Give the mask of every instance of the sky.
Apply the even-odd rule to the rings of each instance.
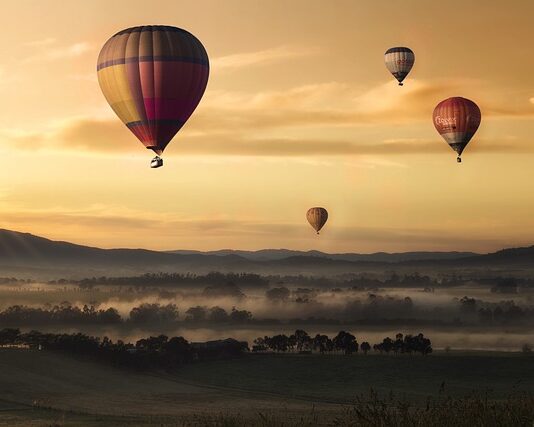
[[[2,4],[0,50],[0,110],[0,227],[93,246],[200,250],[282,248],[336,252],[358,252],[432,250],[470,250],[482,252],[534,244],[534,144],[534,89],[532,52],[534,3],[521,0],[476,2],[467,0],[442,2],[414,1],[202,1],[20,1]],[[187,29],[202,41],[210,58],[210,77],[204,98],[190,120],[164,152],[165,167],[155,170],[147,167],[152,156],[114,114],[101,93],[96,76],[96,61],[100,48],[110,36],[127,27],[152,24],[171,25]],[[435,104],[453,95],[473,99],[482,110],[482,123],[458,166],[456,156],[434,129],[431,117]],[[404,87],[399,87],[384,66],[383,53],[392,46],[409,46],[417,59]],[[305,221],[306,210],[313,206],[325,206],[331,217],[319,237]]]

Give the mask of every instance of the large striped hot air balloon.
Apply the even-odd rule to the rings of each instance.
[[[327,210],[321,207],[311,207],[307,212],[306,217],[311,226],[315,229],[318,235],[319,232],[328,220],[328,214]]]
[[[468,99],[460,97],[451,97],[439,103],[435,108],[433,114],[433,120],[435,128],[450,146],[458,154],[457,158],[457,162],[461,162],[461,155],[467,145],[479,127],[481,120],[481,113],[479,107],[472,101]]]
[[[415,60],[415,56],[413,51],[406,47],[394,47],[387,50],[385,54],[385,64],[390,73],[399,81],[399,86],[403,86],[403,81],[413,67]]]
[[[161,155],[167,145],[189,118],[201,100],[207,84],[209,72],[209,60],[205,49],[200,41],[190,33],[180,28],[159,25],[134,27],[118,32],[105,43],[98,57],[97,70],[99,84],[107,101],[120,119],[141,142],[145,147],[154,151],[157,155],[151,163],[151,167],[158,167],[162,165]]]

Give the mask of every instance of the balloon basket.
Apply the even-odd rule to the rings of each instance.
[[[151,160],[150,165],[151,168],[158,168],[162,166],[163,166],[163,160],[161,157],[157,156]]]

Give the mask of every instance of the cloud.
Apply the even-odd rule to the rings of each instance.
[[[260,51],[234,54],[218,57],[211,60],[211,67],[215,70],[220,70],[245,67],[267,65],[284,60],[299,57],[311,55],[317,53],[317,49],[291,47],[287,46],[282,46],[273,48]]]
[[[92,72],[93,73],[75,74],[69,75],[68,78],[69,78],[76,81],[84,81],[93,83],[97,83],[98,79],[96,73]]]
[[[50,37],[49,38],[45,38],[31,41],[24,43],[25,46],[36,47],[47,46],[56,43],[57,39]]]
[[[482,110],[484,117],[533,117],[534,111],[529,104],[523,102],[515,105],[511,99],[502,99],[486,87],[485,82],[469,79],[462,80],[443,79],[423,80],[411,79],[410,84],[400,88],[393,82],[384,83],[366,90],[346,83],[334,82],[307,85],[281,91],[267,91],[254,94],[218,91],[211,91],[207,93],[202,105],[195,117],[202,128],[219,128],[229,126],[249,127],[255,129],[268,127],[309,126],[358,126],[370,124],[392,124],[428,121],[435,106],[441,101],[451,96],[462,94],[475,100]],[[469,96],[474,92],[484,94],[480,96]]]
[[[135,138],[124,125],[117,120],[104,120],[81,118],[75,118],[63,122],[48,130],[41,132],[28,132],[12,130],[0,131],[0,141],[6,141],[10,145],[22,150],[38,150],[42,149],[105,152],[123,152],[135,149]]]
[[[468,82],[443,80],[431,81],[410,80],[410,85],[400,88],[393,82],[379,85],[364,92],[347,84],[335,82],[301,86],[285,91],[269,91],[252,94],[214,90],[205,97],[198,110],[176,138],[188,143],[172,145],[166,154],[193,155],[264,156],[298,157],[350,155],[355,156],[378,155],[383,157],[393,155],[443,152],[446,147],[433,131],[430,120],[434,104],[452,93],[458,93]],[[141,145],[118,119],[79,117],[64,121],[42,133],[0,131],[0,138],[4,140],[6,146],[24,149],[50,149],[102,153],[125,152],[140,153]],[[491,138],[480,135],[470,149],[482,152],[532,152],[534,148],[524,139],[496,135]],[[520,111],[508,106],[499,110],[481,102],[484,117],[502,118],[509,117],[517,118],[528,117],[528,108]],[[384,135],[388,132],[395,136],[398,125],[403,126],[402,138],[389,138],[369,137],[369,133]],[[416,133],[426,129],[422,134],[432,132],[432,136],[415,138],[405,136],[411,125]]]
[[[43,48],[51,44],[55,44],[55,42],[46,44],[36,45],[42,48],[41,51],[26,58],[23,63],[37,62],[42,61],[52,61],[61,59],[78,57],[87,52],[93,50],[90,44],[86,42],[79,42],[64,46]]]
[[[357,139],[350,141],[325,138],[320,139],[271,137],[267,138],[257,138],[245,135],[221,133],[193,134],[180,138],[187,142],[167,151],[166,155],[175,154],[181,156],[187,155],[293,157],[336,156],[386,156],[417,154],[444,153],[446,146],[437,135],[435,139],[402,138],[390,139],[374,142],[364,142]],[[48,133],[34,134],[10,134],[8,145],[22,149],[31,150],[46,149],[101,153],[140,153],[143,148],[126,127],[116,120],[75,119]],[[529,144],[523,144],[512,139],[497,140],[478,138],[476,142],[469,147],[471,151],[493,153],[514,152],[534,152],[534,147]]]
[[[201,107],[194,117],[195,123],[200,129],[212,131],[222,131],[226,129],[237,129],[260,130],[293,127],[356,127],[370,125],[389,125],[428,121],[436,104],[452,94],[463,92],[462,88],[477,86],[478,82],[443,80],[421,81],[412,79],[409,84],[400,89],[394,82],[382,84],[368,90],[337,82],[307,85],[282,91],[268,91],[254,94],[218,91],[212,91],[206,95]],[[478,102],[486,115],[533,115],[531,109],[504,108],[482,100]]]

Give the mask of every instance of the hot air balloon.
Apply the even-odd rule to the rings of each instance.
[[[457,158],[457,162],[461,163],[461,154],[479,127],[481,120],[481,113],[479,107],[472,101],[468,99],[460,97],[451,97],[439,103],[435,108],[433,114],[433,120],[435,128],[450,146],[458,154]]]
[[[99,84],[106,99],[119,118],[141,142],[145,147],[154,151],[158,155],[150,162],[153,168],[162,166],[163,162],[160,156],[173,137],[183,126],[194,111],[203,96],[209,76],[209,61],[205,48],[197,38],[185,30],[176,27],[155,25],[135,27],[118,32],[107,41],[100,52],[97,64],[97,72]]]
[[[327,210],[321,207],[311,207],[307,212],[306,217],[308,221],[318,234],[327,221],[328,217],[328,213]]]
[[[406,47],[394,47],[387,50],[385,54],[385,64],[390,73],[399,81],[399,86],[403,86],[403,81],[413,67],[415,60],[415,56],[412,50]]]

